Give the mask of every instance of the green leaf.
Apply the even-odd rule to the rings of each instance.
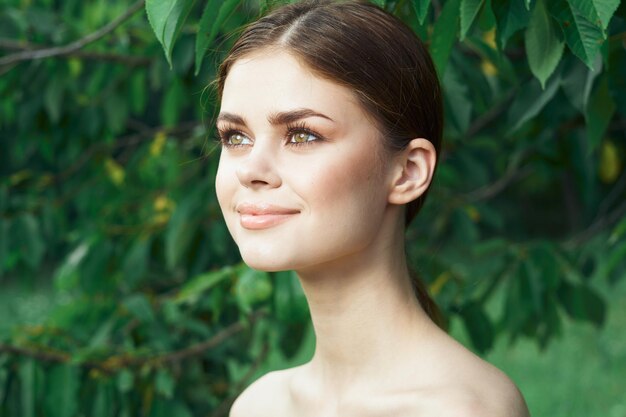
[[[443,77],[444,92],[446,111],[447,117],[460,134],[463,134],[467,129],[471,120],[472,102],[468,97],[468,86],[463,80],[462,76],[458,71],[455,66],[452,65],[447,67]]]
[[[251,308],[254,303],[266,300],[272,294],[272,285],[267,273],[262,271],[258,271],[247,267],[239,277],[235,286],[235,295],[238,303],[241,309],[246,312],[251,311]]]
[[[9,220],[4,218],[0,218],[0,277],[2,277],[4,271],[8,268],[8,264],[7,260],[10,252],[9,247],[9,242],[10,230],[11,226]],[[4,197],[3,195],[0,195],[0,199]]]
[[[104,347],[108,344],[111,338],[111,335],[115,326],[116,322],[115,318],[111,318],[104,321],[93,335],[89,341],[89,347],[92,348]]]
[[[157,396],[152,404],[148,417],[193,417],[193,415],[185,405],[173,399],[164,399]]]
[[[591,96],[589,104],[586,109],[587,137],[590,151],[595,150],[600,144],[612,118],[616,110],[616,106],[610,95],[608,83],[608,77],[603,76],[600,80],[599,84]]]
[[[139,115],[144,111],[147,103],[148,95],[147,88],[146,71],[136,71],[130,80],[128,99],[130,103],[130,108],[133,113]]]
[[[164,397],[169,399],[173,397],[175,385],[175,382],[170,372],[166,368],[162,368],[157,371],[155,379],[155,388],[156,392],[160,394]]]
[[[192,224],[193,214],[196,211],[198,203],[198,194],[192,194],[184,199],[176,208],[168,224],[165,236],[165,248],[166,262],[168,269],[173,270],[181,261],[182,257],[186,251],[196,230],[194,224]]]
[[[617,9],[620,3],[620,0],[568,0],[568,2],[572,8],[582,15],[586,17],[586,19],[601,26],[604,31],[607,28],[611,18]]]
[[[21,417],[35,417],[36,399],[36,369],[35,361],[29,358],[21,361],[18,372],[19,374],[21,390],[20,389],[21,399]]]
[[[200,20],[198,32],[196,37],[195,54],[195,75],[198,75],[204,58],[205,53],[216,37],[222,25],[238,5],[241,0],[208,0]]]
[[[182,83],[179,78],[175,78],[173,82],[171,82],[167,89],[162,103],[161,112],[161,118],[165,127],[173,127],[178,123],[181,112],[187,102],[188,98]]]
[[[622,279],[624,275],[619,273],[620,269],[626,268],[626,243],[619,245],[613,250],[608,254],[607,259],[603,263],[599,265],[597,274],[604,279],[610,282],[614,281],[611,276],[616,272],[619,272],[616,275],[616,279]],[[622,224],[626,224],[626,220]]]
[[[129,393],[134,386],[134,376],[133,372],[127,369],[122,369],[118,374],[116,378],[116,385],[118,390],[122,393]]]
[[[564,43],[560,39],[558,32],[553,26],[552,21],[542,0],[538,0],[534,9],[525,33],[525,44],[529,65],[534,76],[540,81],[542,88],[545,88],[545,82],[555,70],[561,58],[564,47]]]
[[[593,68],[593,64],[596,56],[604,40],[605,35],[600,22],[595,22],[584,15],[576,7],[572,6],[572,0],[565,2],[553,2],[549,3],[549,8],[551,12],[557,19],[564,33],[567,44],[574,54],[582,60],[588,67]]]
[[[116,93],[109,94],[104,101],[103,108],[107,126],[112,133],[115,134],[121,133],[125,127],[129,112],[129,104],[125,94],[123,96],[121,92],[114,92]]]
[[[461,0],[460,7],[460,37],[463,41],[472,24],[479,12],[484,0]]]
[[[122,267],[126,281],[133,287],[139,282],[146,273],[148,268],[148,264],[149,252],[151,244],[151,240],[140,235],[133,244],[124,259]]]
[[[556,260],[556,255],[552,246],[547,242],[542,242],[542,243],[532,248],[529,254],[529,262],[532,262],[532,266],[530,270],[532,274],[536,273],[538,268],[540,272],[540,278],[536,276],[532,276],[533,279],[540,279],[541,283],[545,288],[546,291],[552,291],[557,289],[561,281],[563,274]]]
[[[102,238],[98,238],[93,245],[81,263],[80,270],[80,285],[83,290],[89,293],[93,294],[110,289],[115,287],[116,285],[112,278],[107,272],[109,263],[113,253],[113,245],[111,241]]]
[[[413,0],[412,3],[413,7],[418,18],[419,24],[423,25],[428,14],[428,10],[432,0]]]
[[[566,65],[563,73],[563,77],[561,85],[564,92],[570,102],[581,114],[585,115],[589,99],[595,79],[602,71],[602,62],[599,55],[596,59],[596,63],[593,70],[590,69],[579,60],[569,55],[567,60],[564,60]]]
[[[78,268],[80,264],[87,254],[90,248],[91,244],[86,242],[83,242],[74,249],[56,271],[54,275],[54,279],[55,287],[59,290],[69,290],[76,287],[79,279]]]
[[[443,77],[452,48],[457,38],[459,23],[459,15],[460,0],[449,0],[444,6],[439,17],[434,25],[430,51],[439,76]]]
[[[78,392],[80,384],[80,372],[77,366],[66,364],[55,365],[48,373],[47,384],[45,395],[45,407],[47,411],[46,415],[52,417],[73,417],[78,410]]]
[[[111,417],[115,415],[114,412],[116,404],[115,398],[112,391],[111,385],[104,383],[100,382],[97,387],[96,395],[93,404],[92,412],[89,417]]]
[[[602,297],[589,287],[585,285],[576,285],[564,282],[558,292],[559,300],[570,317],[577,320],[588,321],[600,326],[603,324],[606,316],[606,306]]]
[[[233,274],[234,271],[232,267],[226,267],[219,270],[206,273],[197,276],[185,283],[175,298],[177,302],[194,303],[201,297],[203,293],[229,277]]]
[[[544,90],[537,81],[533,80],[527,83],[522,87],[520,92],[510,109],[507,117],[509,126],[512,126],[507,134],[511,134],[520,128],[525,123],[537,115],[555,95],[560,84],[560,74],[555,72],[548,82]]]
[[[532,309],[537,316],[541,316],[543,309],[543,294],[545,290],[543,280],[539,270],[532,260],[525,260],[520,267],[519,274],[520,272],[520,279],[525,280],[530,291],[531,297],[528,301],[532,304]]]
[[[622,237],[626,236],[626,217],[622,217],[622,220],[617,223],[613,228],[609,237],[608,242],[610,246],[615,245]]]
[[[523,279],[522,265],[518,264],[512,271],[508,283],[508,290],[504,302],[504,312],[503,325],[509,329],[513,337],[517,335],[532,315],[532,306],[529,302],[532,297],[530,289],[527,280]]]
[[[493,325],[478,303],[470,302],[460,309],[460,313],[471,340],[473,346],[482,354],[486,353],[493,345],[495,333]]]
[[[65,87],[65,80],[67,76],[64,74],[58,74],[49,82],[44,94],[44,105],[51,121],[55,124],[59,122],[63,106],[63,102]]]
[[[154,312],[152,306],[144,294],[139,293],[129,296],[123,303],[124,307],[136,318],[143,323],[147,323],[154,322],[155,318]]]
[[[174,43],[179,34],[188,15],[195,1],[196,0],[146,0],[146,10],[149,22],[158,40],[163,47],[168,63],[172,68],[171,56]]]
[[[38,221],[30,214],[25,214],[15,219],[12,225],[13,231],[13,237],[18,243],[17,249],[19,250],[22,259],[32,268],[36,268],[40,263],[43,257],[45,250],[45,246],[42,239]]]
[[[612,98],[616,104],[617,110],[621,117],[626,117],[626,77],[623,76],[626,74],[626,54],[624,48],[613,48],[609,56],[610,65],[607,69],[609,78],[609,87]]]
[[[5,400],[8,396],[7,382],[11,373],[11,377],[13,377],[15,373],[13,371],[9,374],[8,366],[6,364],[8,356],[3,354],[0,358],[0,388],[0,404],[5,404]]]

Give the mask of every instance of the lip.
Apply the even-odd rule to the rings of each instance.
[[[242,203],[236,206],[236,210],[240,216],[240,223],[243,228],[251,230],[258,230],[270,228],[280,224],[292,218],[296,215],[300,213],[300,210],[279,206],[267,203]]]

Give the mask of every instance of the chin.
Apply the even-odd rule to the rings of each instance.
[[[274,259],[270,259],[253,256],[241,256],[246,265],[253,269],[266,272],[271,272],[286,271],[294,269],[291,264],[278,261]]]
[[[250,248],[240,247],[240,254],[245,264],[254,269],[261,271],[270,272],[285,271],[295,269],[296,263],[286,257],[284,253],[277,253],[269,248]]]

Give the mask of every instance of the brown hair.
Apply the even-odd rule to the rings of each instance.
[[[219,68],[216,81],[220,97],[231,66],[243,56],[271,47],[285,49],[296,57],[315,74],[352,90],[365,110],[377,125],[386,148],[391,152],[403,150],[413,138],[424,138],[432,142],[439,156],[443,125],[442,101],[440,87],[433,63],[424,45],[408,26],[376,5],[360,1],[333,2],[328,0],[308,0],[281,7],[247,26]],[[433,320],[441,324],[439,309],[429,296],[421,280],[413,278],[414,289],[422,307]],[[423,205],[427,192],[406,206],[405,225],[409,224]]]

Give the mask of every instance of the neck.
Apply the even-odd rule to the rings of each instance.
[[[323,385],[336,393],[353,386],[356,381],[384,381],[384,373],[397,375],[398,366],[402,366],[402,357],[414,357],[416,344],[423,340],[427,329],[432,328],[432,323],[421,308],[413,292],[404,252],[404,238],[402,233],[396,233],[397,241],[383,241],[347,259],[343,259],[335,265],[330,265],[311,271],[298,271],[309,305],[316,336],[316,349],[309,368],[323,381]]]

